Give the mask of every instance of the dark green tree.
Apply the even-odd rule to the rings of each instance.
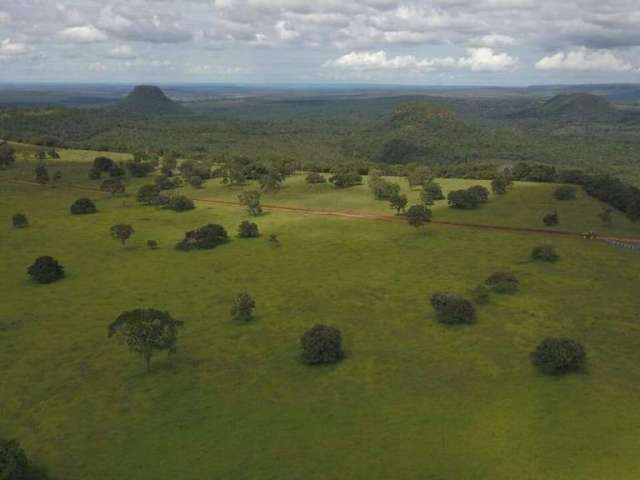
[[[535,247],[534,247],[531,253],[531,258],[536,261],[555,262],[560,258],[556,251],[554,247],[550,245],[540,245]]]
[[[498,176],[492,180],[491,185],[492,192],[499,195],[506,194],[509,185],[509,181],[506,176]]]
[[[344,357],[344,353],[342,347],[342,338],[341,333],[337,328],[330,326],[318,324],[313,327],[304,333],[301,339],[302,349],[302,358],[304,362],[311,365],[336,363]]]
[[[29,226],[29,223],[27,218],[25,214],[21,213],[16,213],[12,218],[12,223],[15,228],[25,228]]]
[[[204,182],[203,178],[197,175],[196,175],[189,177],[188,181],[191,186],[198,189],[203,187]]]
[[[570,338],[560,337],[550,337],[542,340],[531,354],[531,362],[543,373],[551,375],[558,375],[580,371],[585,366],[586,360],[586,353],[584,347],[578,342]]]
[[[260,200],[261,196],[260,192],[256,190],[251,191],[246,191],[241,193],[238,197],[240,203],[246,206],[249,213],[253,216],[258,216],[262,214],[262,209]]]
[[[29,480],[30,476],[29,471],[29,463],[26,454],[17,441],[0,439],[0,480]]]
[[[409,224],[417,229],[431,222],[432,217],[432,213],[430,209],[423,205],[413,205],[407,210],[406,215],[407,221]]]
[[[185,233],[185,238],[175,246],[180,250],[187,251],[201,249],[212,249],[227,242],[228,240],[228,235],[223,226],[215,224],[209,224],[202,227]]]
[[[131,311],[123,312],[108,328],[108,338],[116,337],[126,344],[131,351],[142,356],[149,371],[153,353],[166,351],[169,355],[176,352],[178,336],[178,330],[184,322],[173,319],[168,312],[151,309],[136,309]]]
[[[475,308],[472,302],[461,296],[455,294],[438,292],[433,294],[431,298],[431,304],[436,312],[437,318],[441,323],[450,324],[470,324],[475,322],[476,316]]]
[[[73,203],[70,208],[71,214],[76,215],[93,214],[98,212],[94,203],[91,199],[87,198],[80,198]]]
[[[0,146],[0,169],[5,169],[10,167],[15,164],[15,152],[13,148],[6,144]]]
[[[407,195],[403,194],[395,193],[389,200],[391,208],[395,209],[398,215],[405,210],[408,203]]]
[[[259,237],[259,231],[257,223],[250,222],[245,220],[241,222],[238,228],[238,236],[241,238],[255,238]]]
[[[546,226],[551,227],[559,225],[559,216],[557,211],[556,211],[546,214],[543,218],[543,222]]]
[[[127,224],[116,224],[111,227],[110,230],[112,236],[121,242],[123,247],[125,246],[128,240],[135,232],[132,226]]]
[[[306,182],[310,184],[315,184],[326,183],[327,181],[325,177],[319,173],[312,172],[306,176]]]
[[[575,200],[577,195],[577,189],[573,186],[565,185],[557,188],[554,192],[554,197],[558,200]]]
[[[36,259],[34,263],[28,268],[27,272],[36,283],[47,284],[52,283],[64,277],[64,267],[58,263],[59,262],[50,256],[41,256]]]
[[[110,193],[112,197],[114,197],[119,194],[125,194],[125,186],[123,182],[118,178],[110,178],[103,181],[100,187],[100,190],[106,192]]]
[[[169,198],[169,200],[164,207],[168,209],[173,210],[177,212],[182,212],[195,209],[195,205],[193,201],[187,197],[182,195],[178,195]]]
[[[45,165],[41,163],[36,166],[35,171],[35,181],[41,185],[45,185],[49,183],[50,179],[48,171]]]
[[[156,185],[148,184],[140,187],[136,195],[137,202],[147,205],[152,205],[156,204],[157,199],[160,194],[160,189]]]
[[[238,321],[242,321],[246,322],[251,320],[253,317],[253,311],[255,307],[255,301],[249,294],[245,292],[240,292],[235,298],[231,310],[232,319]]]

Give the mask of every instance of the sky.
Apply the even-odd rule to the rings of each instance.
[[[0,0],[0,82],[54,82],[341,83],[372,83],[426,85],[511,85],[640,82],[640,0],[205,0]]]

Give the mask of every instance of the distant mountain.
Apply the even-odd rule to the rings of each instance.
[[[146,85],[135,86],[128,96],[115,106],[116,109],[127,113],[147,115],[178,115],[188,113],[187,109],[179,104],[168,98],[160,88],[156,86]]]
[[[621,119],[621,112],[612,105],[606,98],[596,95],[585,93],[573,93],[557,95],[544,102],[525,109],[512,115],[517,118],[537,118],[543,120],[570,122],[590,123],[603,122],[615,122]]]

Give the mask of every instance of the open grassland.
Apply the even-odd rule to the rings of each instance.
[[[199,204],[196,210],[180,214],[137,205],[132,197],[109,199],[96,192],[98,215],[71,217],[68,205],[82,194],[62,187],[54,189],[0,183],[0,263],[4,268],[0,280],[0,434],[19,439],[36,463],[48,469],[53,480],[137,479],[347,479],[628,480],[640,478],[640,412],[636,403],[640,390],[640,328],[638,324],[640,255],[574,239],[430,226],[424,234],[406,225],[273,213],[258,218],[262,239],[235,239],[212,251],[184,253],[172,249],[186,231],[209,222],[224,224],[232,235],[245,214],[242,208]],[[158,357],[147,375],[143,362],[107,336],[107,326],[121,311],[139,307],[166,309],[185,323],[174,358]],[[438,290],[464,293],[496,270],[513,270],[523,283],[519,294],[493,297],[490,304],[480,307],[478,323],[467,328],[438,325],[427,299]],[[585,344],[589,358],[588,372],[561,378],[544,377],[532,368],[527,357],[541,336],[568,335]],[[348,358],[336,366],[313,368],[299,362],[299,336],[318,322],[336,325],[343,333]],[[519,187],[468,216],[475,223],[483,215],[494,224],[523,202],[536,205],[551,186]],[[66,266],[67,277],[53,285],[35,285],[24,270],[38,255],[52,255]],[[246,288],[257,300],[257,318],[249,325],[229,320],[232,296]],[[562,258],[556,265],[532,263],[527,259],[531,247],[552,240]],[[350,208],[378,206],[365,186],[338,192]],[[323,191],[300,199],[308,205],[334,209],[339,197],[326,185]],[[126,249],[109,236],[110,225],[130,222],[137,231]],[[23,230],[11,229],[8,219],[19,210],[27,214],[33,226]],[[199,195],[234,197],[236,190],[211,183]],[[263,201],[284,203],[295,188],[310,188],[294,180],[287,188]],[[591,208],[589,199],[576,200],[576,215]],[[277,232],[283,246],[275,249],[265,238]],[[158,240],[160,250],[146,250],[147,239]],[[453,212],[438,208],[436,218]],[[512,221],[528,223],[526,214]]]
[[[64,149],[56,148],[56,152],[60,155],[60,159],[47,159],[47,162],[52,164],[68,162],[77,163],[91,163],[98,156],[107,156],[116,161],[125,161],[131,159],[133,155],[126,153],[111,152],[76,149]],[[16,152],[18,158],[22,158],[26,157],[31,158],[40,150],[48,151],[54,148],[21,143],[9,142],[11,146]]]

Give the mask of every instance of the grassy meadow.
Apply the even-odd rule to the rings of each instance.
[[[31,165],[0,173],[0,238],[3,273],[0,277],[0,435],[19,439],[35,463],[56,480],[137,479],[353,479],[622,480],[640,478],[640,411],[635,400],[640,393],[639,254],[591,241],[431,225],[423,232],[402,224],[269,212],[255,220],[263,233],[259,239],[237,239],[237,225],[248,216],[242,207],[197,203],[198,209],[180,214],[137,205],[133,196],[113,198],[94,192],[98,214],[72,217],[67,209],[74,199],[87,195],[61,185],[55,189],[1,182],[3,177],[29,175]],[[434,219],[538,227],[541,211],[558,206],[562,229],[580,231],[589,228],[603,205],[581,195],[574,203],[551,200],[552,185],[518,184],[513,191],[473,212],[453,211],[439,204]],[[140,307],[159,308],[184,321],[175,357],[157,356],[147,374],[143,361],[107,335],[107,327],[122,311]],[[468,327],[450,327],[437,323],[428,298],[436,291],[466,292],[498,270],[512,270],[521,280],[521,290],[513,295],[496,295],[478,310],[478,323]],[[307,185],[296,175],[281,192],[263,196],[263,203],[330,209],[390,213],[386,203],[373,200],[367,186],[338,191],[327,185]],[[543,336],[569,335],[586,345],[589,369],[584,373],[557,378],[540,375],[529,363],[529,354]],[[343,362],[329,367],[308,367],[299,360],[299,337],[317,322],[341,328],[347,355]],[[222,223],[233,237],[229,243],[211,251],[181,252],[172,249],[186,231],[208,223]],[[51,285],[37,285],[29,280],[25,270],[39,255],[52,255],[65,266],[66,278]],[[258,302],[255,321],[238,325],[230,319],[231,299],[244,289]],[[234,200],[240,190],[210,181],[204,189],[182,188],[188,196]],[[527,256],[533,246],[551,241],[562,257],[557,264],[532,263]],[[110,225],[129,222],[137,231],[125,248],[109,236]],[[86,165],[76,167],[64,156],[61,165],[65,181],[86,182]],[[32,225],[23,231],[10,227],[10,216],[19,211],[26,213]],[[617,217],[611,231],[637,235],[638,228]],[[442,180],[445,191],[484,182],[463,180]],[[266,239],[274,232],[283,244],[277,249]],[[145,249],[149,238],[160,242],[158,251]],[[131,192],[146,179],[129,182]]]

